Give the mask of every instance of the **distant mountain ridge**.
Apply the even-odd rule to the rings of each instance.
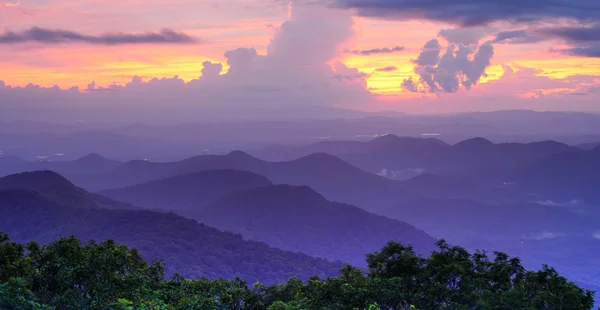
[[[52,171],[44,170],[46,171],[36,171],[19,173],[0,178],[0,190],[12,190],[12,189],[33,191],[50,200],[65,206],[80,208],[103,209],[130,209],[134,206],[110,199],[97,194],[87,192],[83,189],[76,186],[64,177]]]
[[[452,145],[434,138],[424,138],[402,137],[389,134],[366,142],[352,141],[330,141],[297,147],[289,147],[281,146],[266,148],[252,152],[257,157],[272,160],[285,160],[316,152],[326,152],[366,171],[378,172],[383,169],[396,170],[420,168],[430,173],[459,173],[467,171],[476,171],[481,168],[490,169],[500,169],[514,167],[555,154],[572,151],[581,151],[581,149],[558,142],[552,141],[546,141],[531,143],[500,143],[496,144],[484,138],[471,138]]]
[[[402,188],[400,183],[362,170],[349,164],[334,156],[323,153],[314,154],[295,160],[287,162],[269,162],[258,159],[240,151],[235,151],[224,155],[214,155],[198,156],[182,161],[167,163],[160,163],[133,161],[124,164],[112,172],[104,175],[90,176],[85,179],[74,179],[78,184],[91,189],[111,189],[124,187],[155,180],[212,170],[238,170],[247,171],[264,176],[276,184],[303,185],[310,186],[331,200],[353,204],[369,210],[374,210],[401,201],[414,198]]]
[[[238,233],[245,237],[263,242],[285,250],[303,252],[312,256],[348,262],[358,266],[365,266],[365,255],[384,245],[389,241],[398,241],[405,245],[412,245],[417,252],[427,256],[434,248],[435,239],[413,226],[400,221],[372,214],[353,206],[328,201],[321,195],[309,187],[303,186],[278,185],[251,189],[234,193],[203,209],[189,213],[193,218],[217,228]]]
[[[583,200],[594,204],[600,202],[600,191],[597,190],[597,185],[600,181],[600,146],[590,150],[567,152],[553,155],[528,165],[524,165],[511,172],[510,176],[516,183],[524,189],[535,192],[545,199],[566,200]]]
[[[531,234],[550,232],[557,234],[587,233],[591,236],[594,230],[600,227],[596,223],[599,214],[580,214],[566,206],[546,204],[542,202],[533,202],[525,203],[521,202],[498,204],[487,204],[469,199],[456,198],[452,199],[425,199],[399,204],[384,211],[385,215],[408,222],[436,236],[445,235],[450,241],[455,236],[478,238],[490,237],[517,240]]]
[[[237,191],[258,187],[269,186],[274,184],[263,176],[248,171],[228,170],[209,170],[161,179],[118,189],[100,191],[101,195],[149,209],[153,209],[173,211],[187,211],[200,208]]]
[[[65,175],[96,174],[107,173],[119,167],[122,163],[115,160],[108,159],[96,153],[91,153],[76,160],[66,161],[51,161],[47,160],[35,161],[27,161],[21,158],[10,156],[0,156],[0,176],[5,175],[28,171],[49,170]]]
[[[188,278],[208,277],[232,279],[239,276],[250,283],[261,281],[268,283],[285,281],[292,276],[299,276],[303,281],[314,275],[323,276],[334,275],[342,265],[302,254],[288,252],[270,247],[263,243],[243,240],[240,236],[226,233],[171,213],[133,210],[112,210],[68,207],[53,201],[33,191],[14,189],[12,190],[0,190],[0,230],[9,233],[13,240],[20,242],[36,241],[43,244],[59,238],[74,235],[83,240],[102,240],[111,239],[138,249],[146,260],[163,259],[169,267],[168,274],[177,272]]]

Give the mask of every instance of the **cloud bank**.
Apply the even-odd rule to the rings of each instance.
[[[371,17],[399,20],[408,20],[421,19],[452,24],[467,27],[486,25],[496,22],[508,22],[514,24],[529,24],[545,20],[566,19],[582,22],[597,22],[600,18],[600,2],[593,0],[523,0],[519,1],[495,0],[335,0],[336,5],[343,7],[356,9],[360,15]]]

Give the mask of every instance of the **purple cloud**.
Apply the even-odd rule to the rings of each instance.
[[[578,56],[593,57],[600,57],[600,23],[589,26],[580,26],[558,27],[549,27],[538,30],[539,33],[548,37],[565,41],[571,47],[559,50],[559,51],[567,54]]]
[[[36,27],[27,30],[20,32],[5,31],[0,37],[0,44],[16,44],[32,42],[47,44],[78,43],[82,43],[106,45],[147,44],[186,44],[199,42],[199,40],[180,32],[176,32],[170,29],[164,29],[157,33],[126,34],[124,33],[114,33],[98,35],[88,35],[66,30],[53,30]]]
[[[544,20],[554,20],[558,18],[563,18],[585,22],[595,22],[600,20],[600,3],[596,0],[506,0],[334,0],[338,6],[356,9],[361,16],[400,20],[422,19],[453,24],[466,27],[485,25],[495,22],[507,21],[513,23],[531,23]]]
[[[499,44],[527,44],[540,42],[546,40],[544,37],[532,34],[525,30],[515,30],[511,31],[506,31],[500,32],[496,34],[494,39],[493,39],[488,43]]]
[[[485,69],[489,66],[495,50],[491,44],[486,43],[479,46],[450,44],[442,55],[442,47],[436,39],[427,41],[417,59],[413,61],[416,65],[414,72],[418,74],[420,78],[417,82],[411,78],[404,80],[401,85],[404,90],[412,92],[427,92],[436,93],[440,92],[451,93],[458,92],[460,85],[468,89],[475,85],[485,73]]]

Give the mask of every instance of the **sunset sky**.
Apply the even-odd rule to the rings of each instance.
[[[170,104],[174,101],[190,104],[233,108],[239,105],[301,105],[336,107],[369,111],[390,110],[415,113],[436,113],[509,109],[600,111],[600,1],[589,0],[328,0],[233,0],[208,1],[200,0],[0,0],[0,105],[36,104],[49,98],[51,102],[78,104],[82,102],[128,104],[123,101],[146,100],[148,105]]]

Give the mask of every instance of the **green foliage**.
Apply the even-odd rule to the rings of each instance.
[[[547,266],[538,271],[526,271],[518,259],[499,252],[490,260],[484,251],[471,254],[461,247],[451,246],[443,241],[438,242],[438,249],[427,258],[416,255],[412,249],[392,242],[378,252],[367,255],[368,273],[351,266],[342,267],[339,276],[326,278],[312,277],[306,283],[293,277],[284,283],[268,286],[258,282],[251,286],[240,278],[231,280],[202,278],[190,280],[177,275],[169,279],[164,278],[164,267],[161,262],[146,263],[137,251],[111,241],[83,243],[73,237],[60,239],[43,247],[35,243],[21,245],[11,242],[6,235],[0,233],[0,309],[48,310],[57,309],[170,310],[174,309],[239,310],[304,310],[311,309],[343,310],[350,309],[363,310],[472,309],[479,310],[512,309],[592,309],[595,294],[578,287]]]

